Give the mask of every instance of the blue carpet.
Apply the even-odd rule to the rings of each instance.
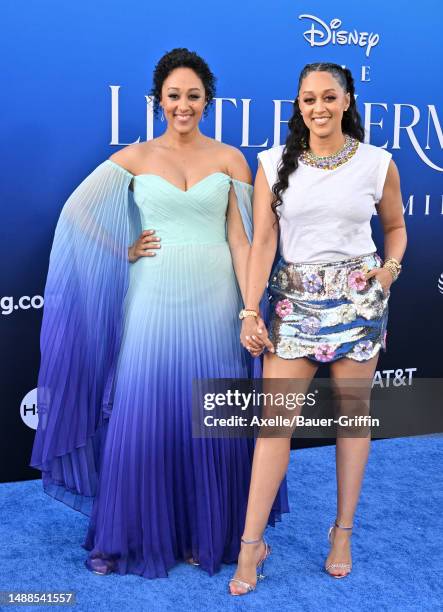
[[[87,552],[81,546],[87,525],[87,518],[44,494],[39,480],[0,485],[0,590],[31,591],[76,591],[76,606],[7,606],[4,610],[55,610],[139,612],[253,610],[282,612],[287,611],[432,611],[443,609],[442,572],[443,568],[442,471],[443,437],[421,437],[374,441],[355,523],[353,542],[353,573],[345,580],[334,580],[321,570],[328,550],[326,535],[335,511],[335,447],[303,449],[292,454],[288,477],[291,511],[275,529],[269,528],[267,534],[274,550],[266,568],[267,577],[254,593],[237,599],[227,595],[227,583],[234,570],[234,566],[226,566],[212,579],[197,568],[181,564],[171,571],[168,579],[148,580],[134,576],[96,576],[87,571],[83,564]]]

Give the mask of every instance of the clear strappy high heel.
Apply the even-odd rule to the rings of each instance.
[[[343,578],[347,576],[351,573],[351,563],[346,563],[340,562],[338,563],[330,563],[325,567],[325,571],[331,576],[338,579]],[[346,527],[339,525],[336,520],[330,528],[328,532],[328,540],[332,547],[333,541],[331,538],[333,531],[337,528],[345,530],[352,530],[354,526]],[[344,575],[338,575],[332,574],[329,570],[333,568],[346,570],[347,568],[348,570]]]
[[[265,549],[263,556],[257,564],[256,573],[257,571],[257,581],[265,579],[264,570],[264,566],[266,559],[270,556],[271,548],[265,540],[261,538],[254,540],[246,540],[241,537],[241,542],[245,544],[255,544],[261,542],[263,542]],[[228,584],[228,588],[231,595],[235,596],[240,595],[244,595],[255,590],[256,586],[240,579],[232,578]],[[231,583],[237,584],[246,590],[241,593],[232,593],[229,588]]]

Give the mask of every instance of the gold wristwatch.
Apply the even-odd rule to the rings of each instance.
[[[258,313],[254,310],[252,310],[242,309],[239,314],[239,319],[243,320],[244,319],[247,317],[252,316],[256,318],[258,317]]]

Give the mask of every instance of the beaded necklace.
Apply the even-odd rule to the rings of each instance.
[[[307,165],[321,169],[332,170],[346,163],[357,151],[359,144],[358,140],[346,134],[345,137],[345,142],[342,148],[337,152],[327,156],[317,156],[310,150],[303,151],[299,157],[299,161]]]

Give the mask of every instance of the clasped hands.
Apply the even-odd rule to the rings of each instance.
[[[250,353],[254,357],[258,357],[266,349],[273,354],[275,350],[269,338],[267,329],[261,317],[248,316],[243,320],[240,338],[241,343]]]

